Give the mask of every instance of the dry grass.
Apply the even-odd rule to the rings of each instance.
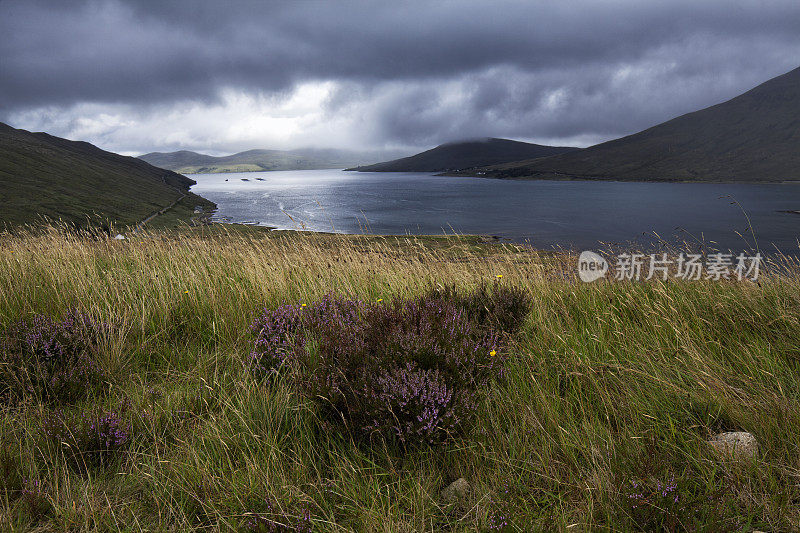
[[[706,530],[797,530],[798,519],[800,448],[800,296],[797,265],[783,258],[782,274],[752,282],[582,283],[573,276],[575,258],[461,238],[387,238],[230,231],[218,228],[142,235],[129,241],[89,240],[54,230],[0,238],[0,322],[4,326],[37,312],[57,316],[79,306],[116,325],[104,352],[111,383],[87,403],[113,407],[126,404],[134,430],[133,444],[115,466],[79,475],[68,468],[58,447],[39,436],[38,424],[47,406],[31,403],[2,412],[0,419],[0,530],[237,530],[251,512],[264,512],[264,498],[289,515],[301,506],[310,510],[315,531],[473,531],[507,516],[510,530],[631,530],[658,527]],[[405,453],[378,444],[368,449],[354,445],[345,436],[321,431],[312,406],[287,383],[256,382],[241,365],[253,341],[247,328],[259,309],[284,302],[311,301],[331,291],[374,300],[412,296],[432,285],[472,286],[500,275],[499,283],[518,284],[530,291],[535,306],[515,345],[507,376],[481,408],[479,428],[471,437],[437,448]],[[721,461],[704,441],[715,431],[745,429],[758,437],[762,449],[756,462],[737,464]],[[674,509],[631,507],[631,481],[662,481],[677,479],[679,502]],[[473,485],[469,497],[453,507],[440,502],[440,489],[461,476]],[[19,495],[16,478],[39,479],[43,487],[39,507]]]

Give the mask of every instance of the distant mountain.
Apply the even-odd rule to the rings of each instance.
[[[335,168],[340,168],[377,161],[389,154],[396,155],[396,152],[380,152],[368,153],[330,149],[309,149],[287,151],[256,149],[220,157],[211,156],[189,151],[181,151],[166,153],[155,152],[142,155],[138,157],[151,164],[185,174],[204,173],[297,170],[305,170]]]
[[[443,144],[421,153],[400,159],[348,169],[352,170],[372,172],[436,172],[453,171],[534,158],[543,157],[575,151],[577,148],[544,146],[540,145],[504,139],[489,138],[481,140],[473,140]]]
[[[136,158],[123,156],[102,150],[88,143],[72,141],[42,133],[33,133],[0,123],[0,228],[41,221],[41,216],[82,224],[90,217],[108,220],[123,225],[136,223],[182,198],[186,203],[214,207],[211,203],[187,191],[194,181],[182,175],[155,167]]]
[[[800,67],[788,73],[772,79],[745,93],[726,102],[679,117],[636,134],[563,155],[530,161],[521,161],[483,170],[487,176],[502,178],[582,178],[628,180],[733,181],[754,182],[800,180]]]

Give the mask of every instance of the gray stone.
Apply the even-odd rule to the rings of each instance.
[[[755,436],[747,432],[726,432],[714,436],[708,443],[720,453],[735,459],[756,458],[758,454],[758,443]]]
[[[459,478],[444,489],[441,494],[441,499],[446,503],[455,503],[466,498],[468,496],[470,489],[469,483],[463,478]]]

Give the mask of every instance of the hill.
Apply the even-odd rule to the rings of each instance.
[[[111,153],[85,142],[72,141],[42,133],[33,133],[0,123],[0,228],[36,222],[43,216],[81,224],[95,216],[123,225],[134,224],[180,200],[209,207],[213,204],[187,191],[194,181],[182,175],[153,166],[136,158]]]
[[[226,156],[217,157],[190,151],[181,151],[165,153],[155,152],[142,155],[138,157],[151,164],[185,174],[262,171],[305,170],[336,168],[343,168],[355,165],[373,162],[386,156],[387,152],[366,153],[342,150],[309,148],[289,151],[258,149],[250,150]]]
[[[412,156],[371,165],[346,169],[369,172],[439,172],[473,168],[499,164],[524,159],[531,159],[575,151],[577,148],[546,146],[504,139],[489,138],[487,139],[448,143]]]
[[[630,136],[600,144],[580,151],[534,161],[521,161],[486,170],[486,175],[501,178],[577,178],[631,180],[720,181],[757,182],[800,180],[800,67],[788,73],[772,79],[745,93],[726,102],[698,111],[684,115]]]

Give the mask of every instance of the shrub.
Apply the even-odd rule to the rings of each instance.
[[[248,363],[249,368],[256,374],[262,375],[274,373],[293,358],[298,350],[304,347],[306,338],[305,334],[311,326],[323,327],[334,323],[346,327],[357,318],[359,308],[364,303],[327,296],[311,305],[299,304],[293,305],[285,304],[273,310],[265,309],[262,315],[256,319],[250,328],[256,339]]]
[[[107,326],[82,313],[73,311],[60,321],[55,321],[44,315],[36,315],[32,319],[14,324],[6,333],[0,354],[0,396],[9,400],[19,400],[27,396],[33,396],[45,401],[70,402],[86,396],[91,387],[101,382],[104,376],[97,361],[101,331]]]
[[[329,296],[307,306],[284,306],[274,311],[268,311],[254,323],[253,329],[257,334],[256,347],[251,358],[251,368],[259,371],[290,363],[300,386],[318,405],[324,420],[329,423],[344,423],[356,437],[365,438],[377,434],[405,445],[440,442],[466,432],[472,423],[475,410],[491,381],[501,375],[504,356],[499,354],[501,339],[488,325],[490,320],[441,295],[429,294],[420,298],[396,301],[390,304],[368,303]]]
[[[257,373],[269,373],[278,369],[283,365],[292,349],[295,336],[301,324],[301,318],[302,306],[285,304],[274,310],[265,309],[263,313],[251,326],[251,331],[256,335],[256,340],[248,362],[250,369]]]
[[[65,413],[60,409],[44,417],[41,424],[41,429],[45,436],[60,444],[65,444],[70,456],[80,468],[90,464],[95,466],[107,463],[130,443],[131,437],[131,429],[130,424],[123,420],[121,416],[115,412],[98,409],[93,409],[87,412]]]
[[[362,305],[359,313],[353,312],[353,301],[327,299],[322,306],[330,313],[309,313],[307,329],[310,341],[298,346],[295,352],[304,386],[309,396],[317,401],[325,418],[331,422],[344,422],[357,437],[367,438],[374,434],[398,441],[403,445],[441,442],[468,430],[478,400],[489,382],[502,366],[501,357],[497,357],[498,337],[478,331],[461,310],[440,299],[420,298],[387,305]]]
[[[483,327],[490,328],[500,333],[509,334],[514,334],[520,329],[531,309],[531,300],[525,290],[515,285],[507,285],[496,281],[490,286],[486,283],[482,283],[473,290],[468,292],[461,291],[454,285],[448,285],[441,289],[430,289],[426,296],[430,298],[438,298],[451,302],[456,306],[465,309],[470,320]]]

